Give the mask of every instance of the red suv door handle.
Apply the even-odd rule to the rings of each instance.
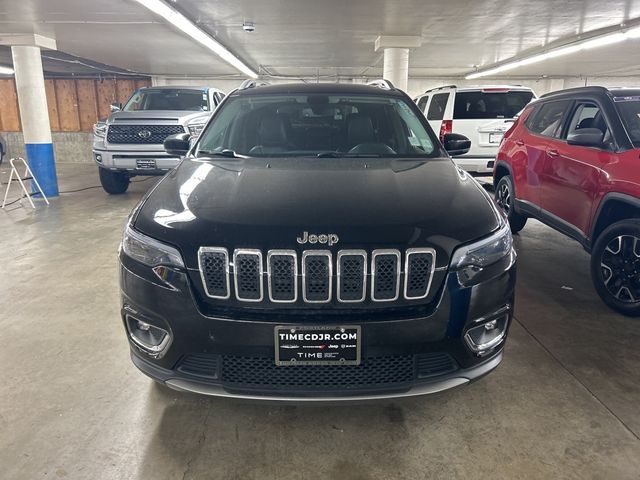
[[[522,140],[517,140],[515,143],[517,144],[515,145],[522,146],[524,145],[524,141]]]
[[[559,155],[558,151],[554,149],[549,149],[547,152],[548,155],[552,157],[555,157]]]

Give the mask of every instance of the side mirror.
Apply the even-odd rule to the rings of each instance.
[[[178,133],[180,134],[169,135],[164,141],[164,149],[167,153],[171,155],[184,156],[189,150],[191,145],[190,140],[191,139],[190,134],[186,133]]]
[[[576,145],[590,147],[601,147],[603,144],[604,136],[604,132],[597,128],[583,128],[569,133],[567,137],[567,143],[571,145]]]
[[[453,133],[449,133],[444,135],[443,143],[445,150],[452,156],[462,155],[468,153],[471,147],[471,142],[466,136],[459,134]]]
[[[110,106],[110,111],[113,112],[117,112],[121,110],[122,108],[122,104],[120,103],[112,103]]]

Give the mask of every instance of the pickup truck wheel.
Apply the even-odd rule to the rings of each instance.
[[[517,233],[523,229],[527,221],[527,217],[519,214],[514,210],[514,202],[515,198],[514,193],[513,183],[510,176],[506,175],[501,178],[498,183],[495,190],[495,199],[498,204],[505,212],[509,221],[512,233]]]
[[[603,231],[594,244],[591,257],[591,270],[592,280],[598,294],[609,307],[627,316],[640,317],[640,219],[628,219],[613,224]]]
[[[129,175],[125,172],[111,171],[103,168],[99,168],[99,173],[100,181],[105,191],[110,194],[122,194],[128,189],[129,183]]]

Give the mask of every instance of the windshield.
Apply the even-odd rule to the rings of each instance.
[[[174,110],[181,111],[209,111],[209,102],[206,90],[184,89],[143,89],[136,91],[123,108],[124,111]]]
[[[457,93],[455,98],[453,119],[490,119],[513,118],[532,100],[534,94],[530,91],[498,90],[494,91],[462,91]]]
[[[626,97],[614,97],[614,102],[625,126],[631,140],[635,147],[640,147],[640,96],[628,96]]]
[[[196,155],[204,156],[229,151],[242,155],[255,156],[356,156],[407,157],[430,156],[439,153],[433,134],[427,130],[414,111],[404,100],[385,96],[312,94],[308,95],[272,95],[249,95],[232,97],[222,104],[213,121],[201,136]]]

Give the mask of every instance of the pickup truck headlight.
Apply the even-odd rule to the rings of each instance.
[[[97,137],[104,138],[106,134],[107,126],[107,124],[103,122],[99,122],[93,125],[93,132]]]
[[[505,222],[497,231],[488,237],[473,243],[459,247],[454,253],[451,262],[451,268],[461,272],[465,281],[469,280],[484,268],[499,261],[511,252],[513,243],[509,223]]]
[[[145,235],[132,229],[128,224],[125,229],[121,247],[123,252],[128,256],[150,267],[155,267],[161,265],[165,265],[184,268],[184,262],[179,251],[172,247]]]
[[[208,118],[199,118],[187,123],[187,127],[192,138],[197,138],[201,133],[208,122]]]

